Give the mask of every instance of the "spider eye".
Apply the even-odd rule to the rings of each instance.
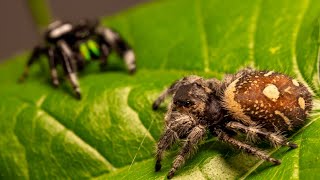
[[[189,107],[194,104],[192,101],[188,100],[184,101],[181,101],[177,100],[179,101],[174,101],[174,104],[181,107],[183,106],[184,107]]]
[[[196,83],[197,88],[198,87],[202,87],[200,84]]]

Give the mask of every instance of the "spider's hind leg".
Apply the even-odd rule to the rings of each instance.
[[[110,46],[106,44],[101,42],[100,45],[101,53],[100,62],[101,60],[100,65],[100,69],[103,71],[105,71],[107,67],[107,63],[108,57],[110,53]]]
[[[238,130],[242,132],[247,133],[249,137],[260,136],[270,141],[274,146],[279,145],[287,146],[291,148],[296,148],[298,147],[297,144],[287,141],[287,139],[283,136],[278,133],[270,132],[265,131],[258,127],[252,126],[246,126],[238,122],[229,122],[226,126],[228,129],[233,130]]]
[[[97,33],[100,35],[102,42],[103,40],[106,45],[110,44],[111,46],[121,58],[123,58],[129,73],[133,74],[136,70],[136,66],[135,55],[132,49],[126,41],[116,32],[109,28],[106,28],[100,27],[98,28],[97,29]]]
[[[282,163],[281,162],[281,161],[277,159],[275,159],[269,156],[268,154],[261,150],[250,145],[244,143],[236,139],[231,137],[226,133],[219,129],[215,130],[215,132],[216,136],[217,135],[219,139],[223,141],[246,151],[246,152],[258,157],[261,159],[271,162],[277,165]]]

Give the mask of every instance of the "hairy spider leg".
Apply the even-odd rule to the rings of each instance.
[[[100,68],[102,71],[106,70],[108,57],[111,51],[111,47],[110,45],[106,43],[100,38],[99,41],[99,46],[101,51],[100,60]]]
[[[236,139],[231,137],[220,129],[213,130],[215,131],[213,132],[218,136],[219,140],[223,141],[246,151],[248,153],[258,157],[261,159],[271,162],[277,165],[282,163],[281,162],[281,161],[277,159],[275,159],[269,156],[268,154],[261,150],[250,145],[244,143]]]
[[[39,45],[35,47],[32,52],[31,55],[28,60],[23,73],[19,79],[19,82],[23,82],[27,77],[29,73],[29,70],[32,64],[37,60],[38,60],[41,54],[46,54],[47,52],[47,47],[45,46]]]
[[[171,146],[177,141],[178,137],[176,133],[176,132],[169,128],[167,128],[163,134],[161,136],[157,144],[156,161],[155,167],[155,171],[159,171],[161,168],[161,162],[163,158],[163,154],[166,150],[170,149]]]
[[[55,52],[56,52],[56,48],[52,47],[50,49],[49,47],[46,53],[48,58],[50,70],[51,72],[52,83],[56,88],[59,84],[58,75],[56,67],[57,65],[56,57]]]
[[[61,40],[60,39],[57,43],[59,48],[60,48],[62,56],[62,60],[63,68],[72,86],[77,98],[80,99],[81,99],[81,92],[79,86],[78,80],[75,69],[73,69],[71,60],[73,59],[71,50],[68,46],[65,41]]]
[[[196,124],[193,118],[187,115],[184,115],[180,113],[169,111],[167,113],[165,118],[166,122],[166,129],[164,133],[161,136],[157,144],[156,160],[155,171],[159,171],[161,168],[161,159],[162,161],[164,151],[168,150],[179,138],[183,138],[187,136],[188,135],[190,130],[194,128]]]
[[[287,141],[285,137],[277,133],[264,131],[260,128],[253,126],[246,126],[241,123],[237,122],[229,122],[228,124],[227,122],[226,128],[230,129],[231,130],[238,130],[242,132],[248,133],[248,135],[253,137],[257,135],[259,135],[268,140],[274,145],[282,145],[287,146],[291,148],[297,148],[298,146],[297,144]]]
[[[210,78],[212,79],[207,79],[206,82],[209,88],[214,92],[215,92],[216,95],[221,95],[222,93],[221,85],[222,85],[221,81],[219,81],[219,80],[215,78]]]
[[[98,34],[102,37],[101,39],[103,40],[105,44],[110,44],[111,46],[122,59],[123,57],[123,59],[130,74],[133,74],[136,70],[135,54],[134,53],[132,49],[127,42],[125,42],[121,36],[117,33],[109,28],[102,28],[102,27],[97,29],[97,34]]]
[[[199,143],[200,142],[201,142],[206,135],[206,126],[202,125],[199,124],[192,129],[190,133],[187,137],[186,141],[183,146],[178,155],[173,162],[173,163],[172,167],[167,176],[168,179],[171,179],[178,168],[180,168],[184,163],[187,158],[189,158],[192,153],[196,150]]]
[[[182,80],[177,80],[179,81],[174,82],[170,87],[163,91],[160,95],[154,102],[152,106],[153,110],[157,110],[158,108],[161,104],[166,98],[167,97],[174,94],[178,88],[181,81]]]

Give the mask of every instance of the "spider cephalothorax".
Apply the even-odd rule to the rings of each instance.
[[[80,89],[76,74],[76,72],[82,69],[86,65],[86,61],[97,59],[100,59],[100,64],[102,69],[105,69],[107,62],[107,58],[113,49],[121,58],[123,58],[127,68],[130,73],[134,73],[136,69],[135,56],[133,51],[127,43],[121,38],[119,34],[112,29],[100,26],[97,20],[81,20],[80,22],[76,23],[57,21],[50,24],[46,30],[43,36],[44,43],[42,43],[35,47],[28,61],[24,72],[20,80],[23,81],[28,74],[29,68],[42,54],[46,55],[48,58],[52,82],[54,86],[58,86],[59,82],[56,67],[58,64],[62,64],[63,69],[69,80],[78,98],[81,97]]]
[[[190,76],[177,81],[169,88],[163,92],[153,105],[153,109],[157,109],[168,95],[173,95],[173,101],[170,103],[168,111],[165,117],[166,124],[165,131],[162,135],[157,145],[156,161],[155,170],[158,171],[161,169],[161,162],[164,151],[170,148],[174,143],[180,139],[186,139],[182,148],[175,160],[169,173],[168,178],[173,177],[174,173],[195,150],[199,142],[204,139],[208,131],[221,140],[225,142],[233,145],[264,160],[269,161],[275,164],[281,164],[280,160],[270,157],[263,151],[244,142],[233,137],[237,133],[241,132],[247,134],[248,139],[261,138],[268,140],[274,145],[284,145],[295,149],[297,145],[286,140],[283,134],[295,130],[303,125],[312,107],[312,98],[311,94],[306,87],[297,81],[283,74],[270,71],[256,71],[252,69],[244,69],[233,75],[227,75],[221,82],[216,79],[206,79],[196,76]]]

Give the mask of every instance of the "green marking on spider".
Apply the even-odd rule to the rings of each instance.
[[[80,52],[83,56],[85,59],[86,60],[90,60],[91,58],[90,52],[86,44],[85,43],[81,43],[79,47]]]
[[[96,56],[100,56],[100,50],[98,45],[96,41],[95,43],[95,41],[90,39],[90,40],[87,41],[87,45],[90,51],[91,52]]]

